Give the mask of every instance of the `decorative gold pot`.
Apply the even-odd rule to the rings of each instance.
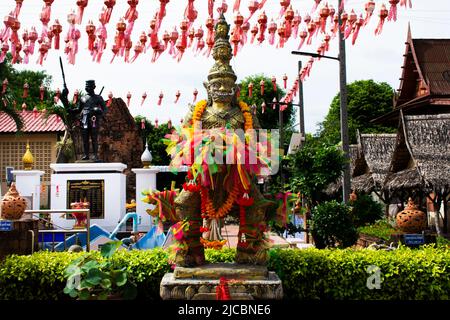
[[[402,231],[408,233],[419,233],[423,231],[426,227],[426,214],[418,208],[418,207],[410,197],[408,201],[407,207],[402,211],[397,214],[396,219],[397,227]]]
[[[10,188],[3,198],[1,206],[1,218],[9,220],[16,220],[21,218],[23,214],[26,209],[27,205],[26,199],[19,194],[17,190],[14,181]]]

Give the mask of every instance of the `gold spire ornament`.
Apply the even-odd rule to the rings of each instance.
[[[29,143],[27,140],[26,151],[22,159],[22,160],[24,167],[25,170],[32,170],[34,162],[34,157],[31,152],[30,149]]]

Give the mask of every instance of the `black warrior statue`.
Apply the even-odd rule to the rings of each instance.
[[[94,80],[87,80],[85,88],[87,94],[81,98],[74,108],[69,108],[68,98],[67,97],[69,92],[65,84],[62,92],[61,99],[62,103],[69,111],[73,115],[77,116],[78,120],[79,120],[82,134],[83,146],[83,156],[81,160],[90,160],[89,151],[90,147],[89,138],[91,138],[93,150],[93,160],[98,162],[98,130],[100,126],[100,121],[106,111],[106,105],[101,95],[95,94],[94,90],[96,87]]]

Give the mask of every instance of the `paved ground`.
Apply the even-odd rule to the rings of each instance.
[[[236,247],[237,243],[237,236],[239,228],[239,226],[237,225],[225,225],[222,229],[222,236],[227,240],[228,240],[227,244],[225,245],[226,247],[230,246],[232,248]],[[288,247],[290,246],[289,242],[285,239],[275,234],[272,233],[268,235],[272,243],[272,246],[277,247]]]

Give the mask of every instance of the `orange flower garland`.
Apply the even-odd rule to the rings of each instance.
[[[239,101],[239,106],[243,114],[244,120],[244,130],[246,131],[250,129],[253,129],[253,120],[249,106],[244,102],[243,101]],[[207,101],[205,100],[200,100],[196,105],[194,109],[192,118],[194,127],[195,127],[196,122],[201,121],[201,118],[207,106]]]
[[[201,188],[201,198],[202,214],[206,213],[209,218],[223,218],[228,214],[232,207],[239,194],[240,189],[238,184],[235,184],[233,188],[229,194],[226,200],[219,209],[215,210],[213,202],[209,196],[209,190],[206,188]],[[244,120],[244,130],[246,131],[253,128],[253,120],[250,109],[246,103],[242,101],[239,101],[239,106],[243,114]],[[202,116],[207,106],[207,100],[200,100],[196,105],[194,109],[192,118],[193,122],[193,125],[195,128],[196,122],[201,121]]]

